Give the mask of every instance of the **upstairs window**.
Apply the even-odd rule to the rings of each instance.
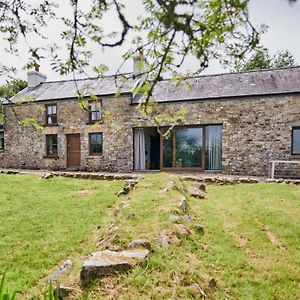
[[[50,135],[46,135],[46,156],[49,157],[56,157],[58,152],[58,146],[57,148],[58,143],[57,140],[57,136],[56,134],[52,134]]]
[[[300,156],[300,127],[296,127],[292,128],[292,154],[299,154]]]
[[[48,104],[50,105],[46,105],[46,124],[49,125],[57,125],[57,104]]]
[[[102,105],[101,101],[93,101],[95,102],[91,102],[89,106],[89,114],[90,112],[89,119],[90,123],[94,123],[101,120],[102,118]]]
[[[102,133],[91,133],[89,134],[90,146],[90,155],[100,155],[102,154],[103,140]]]
[[[3,151],[4,151],[4,132],[0,132],[0,152]]]

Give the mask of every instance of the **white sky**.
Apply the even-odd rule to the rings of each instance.
[[[262,45],[269,49],[270,53],[273,54],[280,50],[289,50],[294,56],[297,63],[300,63],[300,0],[295,5],[290,5],[287,0],[250,0],[249,10],[250,14],[250,18],[255,25],[259,25],[263,23],[269,26],[269,30],[262,38]],[[94,60],[95,63],[104,63],[110,67],[110,74],[115,72],[122,62],[122,54],[130,47],[132,36],[127,39],[126,44],[121,47],[115,48],[105,52],[99,51]],[[26,61],[26,47],[22,44],[20,47],[22,54],[20,58],[12,57],[6,54],[0,46],[0,62],[7,65],[14,66],[21,69]],[[127,8],[126,12],[127,18],[133,22],[142,11],[141,0],[123,0]],[[48,80],[56,80],[65,79],[51,69],[50,60],[43,60],[41,68],[41,72],[47,75]],[[57,34],[62,28],[54,24],[50,24],[44,33],[59,44],[60,38]],[[218,73],[226,71],[219,64],[212,63],[205,73]],[[60,1],[60,11],[61,15],[68,15],[68,0]],[[104,21],[104,27],[109,29],[113,26],[118,26],[111,23],[113,17],[109,16]],[[184,66],[185,70],[192,70],[196,60],[190,59]],[[121,70],[127,72],[132,71],[132,65],[129,61]],[[18,72],[17,77],[26,80],[26,70]],[[28,41],[40,46],[43,41],[35,38]],[[1,83],[5,82],[5,78],[0,78]],[[87,2],[84,0],[83,3]]]

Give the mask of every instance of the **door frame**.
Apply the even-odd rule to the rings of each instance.
[[[180,167],[182,168],[174,167],[163,167],[163,138],[161,134],[160,137],[160,170],[163,171],[175,171],[202,172],[205,170],[205,135],[206,131],[205,129],[205,125],[178,125],[173,128],[172,131],[175,132],[176,128],[201,128],[202,130],[202,145],[201,158],[200,156],[201,162],[201,167],[188,168]],[[173,164],[176,157],[176,138],[174,134],[173,137]],[[162,130],[167,129],[171,126],[162,126],[161,128]]]
[[[66,168],[69,169],[76,169],[81,167],[81,134],[79,133],[73,133],[69,134],[66,134]],[[68,152],[69,154],[68,147],[68,138],[71,136],[78,136],[79,138],[79,142],[80,148],[79,146],[80,152],[79,156],[80,162],[79,166],[68,166]]]

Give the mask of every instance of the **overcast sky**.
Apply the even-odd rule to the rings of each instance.
[[[289,50],[295,57],[297,65],[300,61],[300,0],[296,4],[290,5],[287,0],[250,0],[249,13],[250,11],[250,18],[255,25],[259,25],[263,23],[269,26],[268,32],[262,36],[262,45],[269,49],[270,53],[273,54],[280,50]],[[111,68],[109,73],[113,73],[119,67],[122,62],[122,55],[130,45],[131,37],[129,37],[125,46],[109,50],[105,52],[99,51],[96,56],[95,62],[107,64]],[[26,52],[24,44],[19,46],[24,54],[19,58],[12,57],[4,53],[0,46],[1,63],[21,68],[26,60]],[[127,14],[130,20],[134,20],[142,11],[141,0],[126,0]],[[41,71],[48,76],[48,80],[56,80],[65,79],[58,74],[51,70],[50,61],[46,60],[42,62]],[[59,43],[59,37],[55,33],[59,31],[56,24],[50,24],[45,33]],[[227,71],[214,62],[205,73],[218,73]],[[63,16],[68,14],[66,1],[60,1],[61,10],[60,12]],[[185,70],[193,70],[194,61],[190,60],[184,66]],[[128,63],[121,69],[125,72],[132,71],[132,64]],[[22,70],[16,76],[26,80],[26,71]],[[107,18],[104,22],[104,26],[111,27],[111,18]],[[35,39],[30,41],[38,46],[40,41]],[[5,78],[0,78],[2,84]]]

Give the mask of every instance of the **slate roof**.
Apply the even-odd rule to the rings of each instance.
[[[228,98],[248,96],[254,96],[284,94],[296,93],[300,93],[300,66],[287,68],[234,73],[229,73],[191,77],[185,80],[177,87],[174,82],[167,80],[163,80],[158,83],[154,90],[153,95],[156,101],[161,102],[214,99],[219,98]],[[71,80],[67,81],[59,81],[43,83],[32,89],[27,88],[11,99],[11,101],[17,101],[27,96],[35,99],[35,101],[52,100],[60,100],[77,97],[77,90],[74,81]],[[122,94],[131,92],[136,82],[129,74],[126,74],[129,79],[123,81],[124,76],[118,77],[116,81],[115,76],[110,76],[100,79],[93,79],[77,80],[78,89],[87,97],[91,93],[98,96],[111,95],[116,93],[119,89]],[[132,103],[138,103],[140,97],[134,97]]]
[[[19,93],[17,95],[10,99],[11,102],[26,101],[26,99],[31,100],[37,101],[54,100],[61,100],[73,98],[77,98],[78,94],[78,91],[84,95],[84,96],[88,96],[92,94],[97,96],[104,95],[112,95],[116,94],[119,90],[123,94],[130,93],[134,85],[135,80],[129,78],[131,74],[124,74],[116,76],[108,76],[103,78],[91,79],[79,79],[75,81],[73,80],[67,80],[47,82],[39,84],[36,88],[26,88]]]
[[[300,66],[287,68],[266,70],[234,73],[228,73],[187,78],[177,88],[174,83],[167,80],[161,81],[157,86],[153,94],[154,98],[159,102],[163,102],[189,100],[198,100],[222,98],[228,98],[250,96],[273,95],[279,94],[300,93]]]

